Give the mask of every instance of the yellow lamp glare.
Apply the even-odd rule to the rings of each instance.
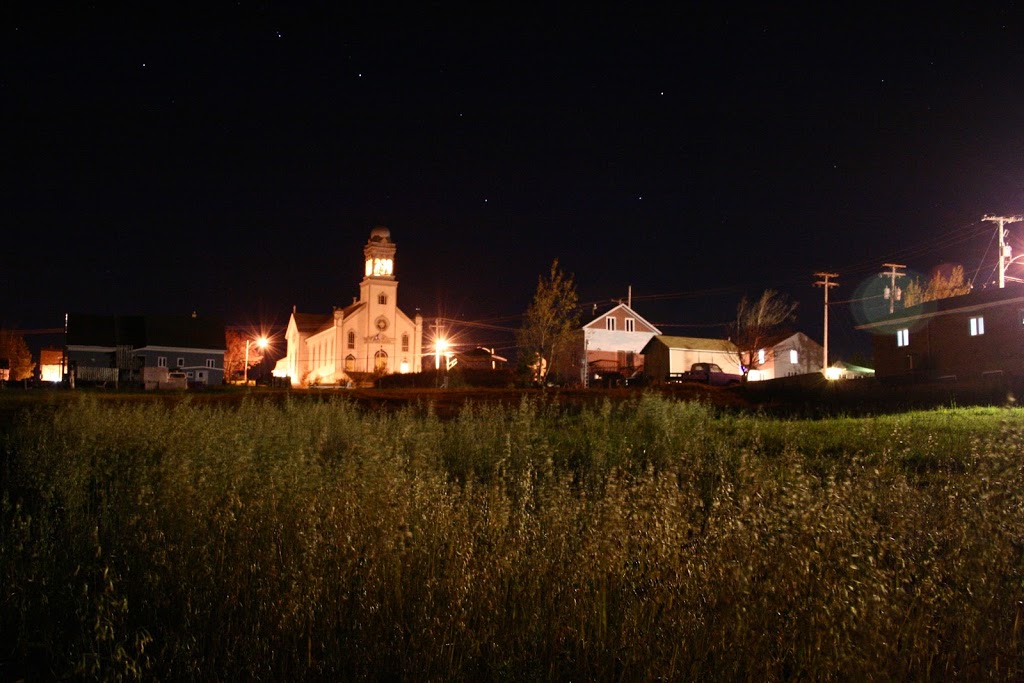
[[[448,342],[442,338],[437,338],[434,343],[435,349],[435,369],[440,369],[440,359],[442,355],[448,348]]]
[[[829,367],[825,369],[825,375],[826,379],[831,380],[837,380],[842,378],[842,372],[840,368],[833,367]]]
[[[245,386],[248,386],[249,353],[250,344],[255,340],[257,348],[264,349],[269,345],[269,341],[266,337],[262,336],[254,340],[247,338],[245,344],[245,358],[243,366],[243,381]]]

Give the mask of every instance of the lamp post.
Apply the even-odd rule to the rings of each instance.
[[[244,385],[248,387],[248,372],[249,352],[250,344],[253,340],[247,338],[245,348],[244,377]],[[261,337],[256,340],[256,345],[262,350],[267,346],[268,341],[265,337]]]
[[[448,345],[444,339],[438,338],[435,342],[435,369],[439,371],[441,362],[441,356],[446,352]]]

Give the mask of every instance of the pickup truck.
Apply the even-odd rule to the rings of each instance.
[[[690,370],[682,373],[676,373],[669,376],[669,382],[700,382],[715,386],[732,386],[739,385],[742,381],[742,375],[724,372],[718,364],[706,362],[692,363]]]

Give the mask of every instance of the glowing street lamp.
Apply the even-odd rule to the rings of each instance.
[[[442,355],[448,348],[448,342],[444,339],[439,337],[435,341],[435,369],[440,370],[440,359]]]
[[[253,340],[247,338],[245,348],[244,377],[244,385],[248,387],[248,372],[249,352],[250,344]],[[266,348],[268,344],[268,339],[262,336],[255,340],[256,344],[261,350]]]

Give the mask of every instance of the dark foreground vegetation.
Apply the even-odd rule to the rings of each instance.
[[[112,401],[84,394],[8,415],[3,444],[0,556],[0,678],[219,680],[530,680],[873,681],[1022,680],[1024,672],[1024,414],[1016,408],[943,409],[873,417],[771,418],[648,394],[566,408],[543,398],[467,407],[441,420],[427,403],[372,411],[340,394],[313,401],[287,397],[226,404],[193,399]]]

